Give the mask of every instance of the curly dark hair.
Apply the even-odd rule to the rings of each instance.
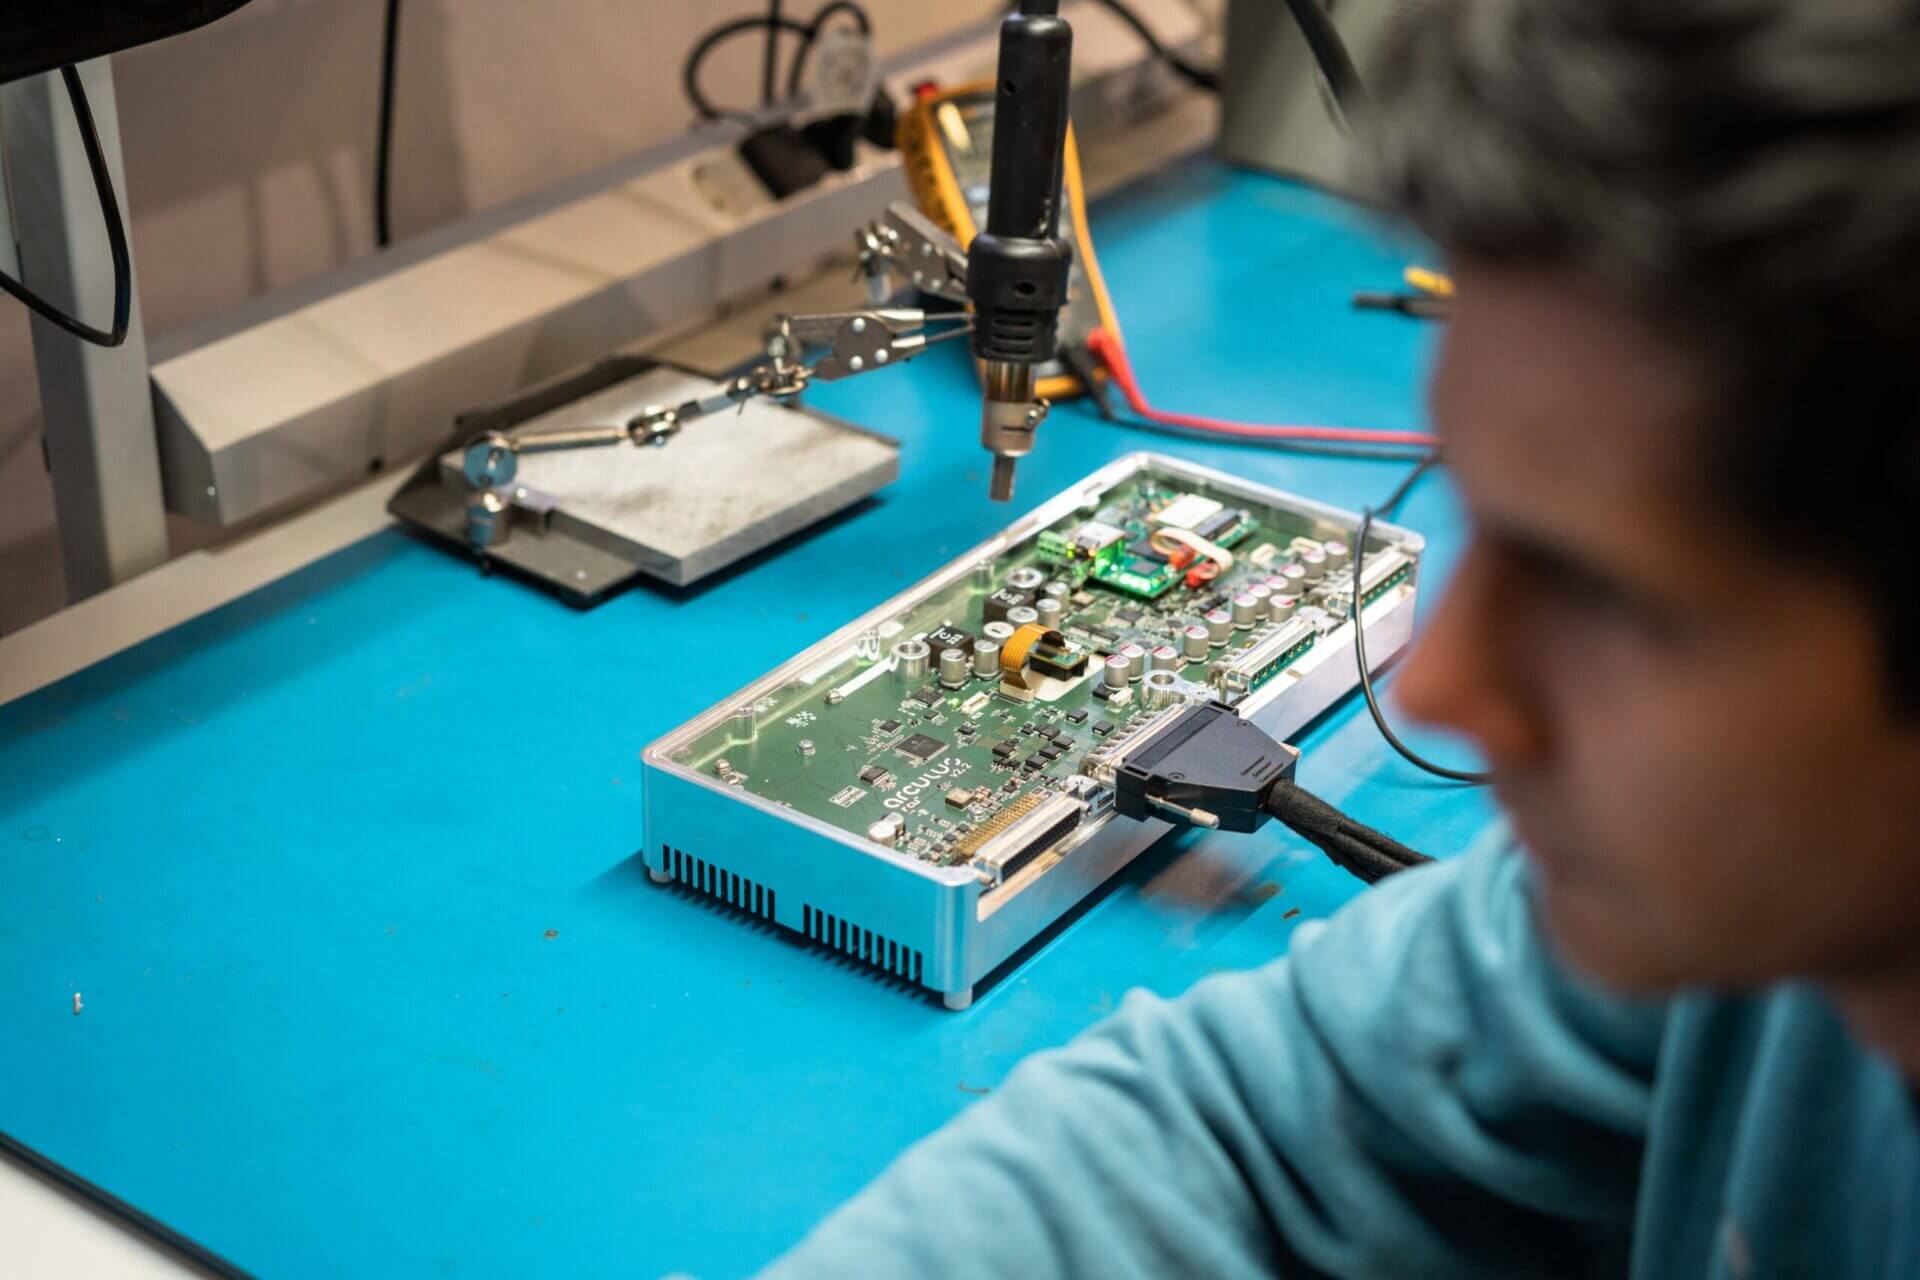
[[[1361,173],[1370,192],[1449,252],[1493,264],[1564,269],[1598,282],[1696,359],[1715,408],[1701,428],[1699,495],[1773,551],[1818,557],[1860,590],[1879,622],[1888,686],[1903,713],[1920,716],[1920,594],[1902,548],[1920,504],[1920,0],[1436,0],[1400,26],[1378,72]]]

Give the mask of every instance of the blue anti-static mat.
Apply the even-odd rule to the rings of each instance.
[[[924,1134],[997,1085],[1022,1054],[1069,1039],[1137,985],[1172,994],[1212,970],[1254,965],[1282,951],[1297,920],[1325,916],[1356,886],[1279,832],[1162,844],[957,1014],[643,877],[639,753],[652,738],[991,533],[1013,514],[986,502],[975,381],[962,352],[948,347],[904,369],[819,389],[819,405],[904,439],[903,478],[875,502],[698,590],[636,589],[587,614],[387,531],[0,712],[0,1129],[244,1269],[274,1276],[743,1273],[772,1256]],[[1337,203],[1289,183],[1190,161],[1096,207],[1097,241],[1143,383],[1163,402],[1225,415],[1403,428],[1422,421],[1416,388],[1428,333],[1412,321],[1349,310],[1352,289],[1394,287],[1403,258]],[[1433,785],[1393,759],[1352,702],[1312,732],[1303,779],[1361,816],[1437,853],[1459,849],[1489,817],[1485,798]],[[1349,507],[1383,496],[1399,467],[1295,457],[1119,430],[1063,408],[1021,471],[1021,511],[1125,451],[1154,446]],[[1430,587],[1460,547],[1457,509],[1436,479],[1422,484],[1402,518],[1431,537]]]

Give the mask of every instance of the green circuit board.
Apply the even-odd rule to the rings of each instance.
[[[704,773],[852,833],[939,865],[971,861],[994,833],[1037,814],[1042,801],[1076,785],[1090,757],[1159,711],[1146,694],[1146,673],[1171,670],[1184,685],[1231,703],[1281,677],[1346,617],[1353,582],[1342,530],[1293,511],[1267,508],[1148,471],[1137,474],[937,593],[898,614],[692,742],[675,757]],[[1382,542],[1367,549],[1367,599],[1406,579],[1414,563]],[[989,675],[976,671],[975,641],[998,639],[1002,658]],[[1010,682],[1004,658],[1037,628],[1044,632]],[[942,680],[941,653],[956,648],[968,658],[963,678]],[[1108,670],[1118,656],[1133,676],[1122,689]]]

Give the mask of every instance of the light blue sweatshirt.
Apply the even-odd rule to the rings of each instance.
[[[1024,1061],[994,1095],[916,1146],[766,1273],[766,1277],[1218,1277],[1315,1275],[1413,1277],[1536,1275],[1920,1277],[1920,1123],[1897,1071],[1859,1047],[1821,996],[1796,986],[1742,999],[1691,994],[1660,1003],[1624,1002],[1577,982],[1549,957],[1532,916],[1525,863],[1506,848],[1395,876],[1323,925],[1300,928],[1288,957],[1253,972],[1209,978],[1173,1002],[1141,995],[1067,1046]]]

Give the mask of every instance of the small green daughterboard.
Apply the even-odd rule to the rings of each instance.
[[[1181,571],[1166,563],[1141,559],[1096,568],[1091,575],[1096,582],[1127,595],[1148,600],[1158,600],[1182,580]]]

